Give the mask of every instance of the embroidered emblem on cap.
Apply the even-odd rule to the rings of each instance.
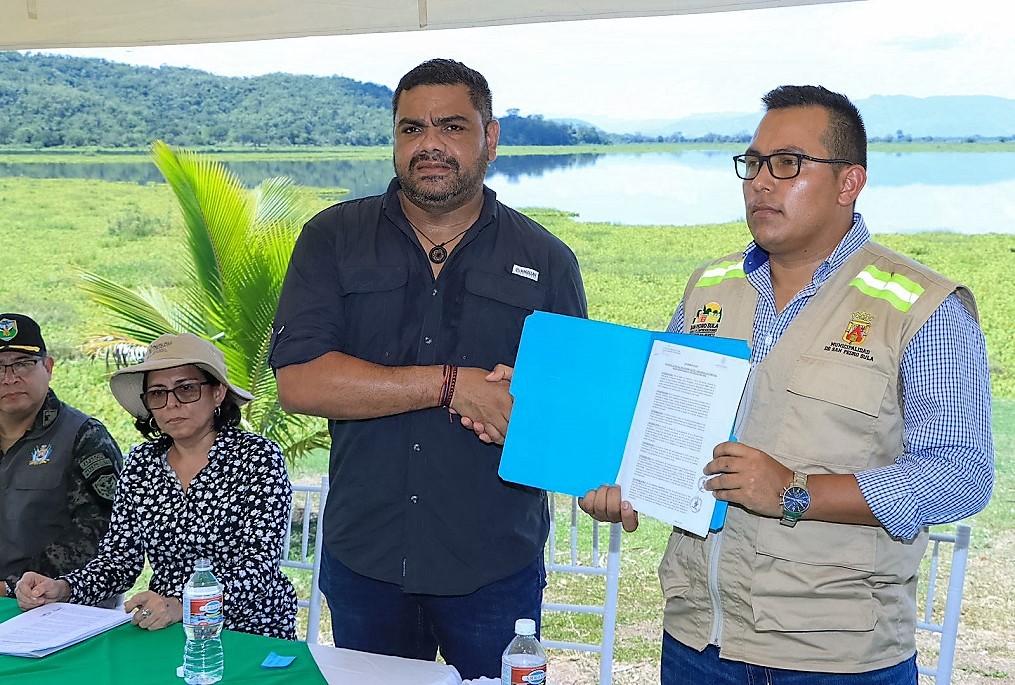
[[[18,335],[18,331],[17,322],[11,319],[3,318],[5,319],[0,319],[0,340],[9,341]]]

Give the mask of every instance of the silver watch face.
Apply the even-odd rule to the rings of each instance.
[[[798,486],[791,486],[783,493],[783,507],[788,513],[802,514],[809,508],[810,502],[810,493],[805,489]]]

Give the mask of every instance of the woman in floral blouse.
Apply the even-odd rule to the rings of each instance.
[[[294,640],[297,600],[293,586],[278,566],[290,514],[291,488],[280,448],[271,440],[239,429],[240,406],[253,398],[250,394],[228,383],[223,355],[215,346],[192,334],[165,335],[152,342],[145,363],[116,371],[109,382],[116,400],[136,418],[136,426],[148,440],[133,449],[126,460],[116,492],[109,531],[102,543],[97,557],[82,568],[54,580],[29,571],[17,585],[16,596],[23,610],[58,600],[91,605],[131,588],[141,573],[146,554],[153,573],[148,590],[128,598],[124,609],[135,612],[131,622],[147,630],[157,630],[182,620],[182,593],[197,558],[210,558],[215,575],[223,585],[225,628]]]

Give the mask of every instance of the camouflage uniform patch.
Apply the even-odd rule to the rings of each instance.
[[[93,482],[92,487],[99,496],[109,500],[113,500],[117,482],[116,478],[111,473],[100,477]]]

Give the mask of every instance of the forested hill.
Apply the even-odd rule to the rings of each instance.
[[[340,77],[316,77],[280,73],[247,78],[225,77],[191,69],[137,67],[96,59],[0,51],[0,144],[41,148],[57,146],[141,147],[158,138],[180,146],[230,145],[293,146],[379,145],[391,143],[390,88]],[[508,144],[563,144],[600,141],[595,130],[513,114],[502,119],[502,141]]]
[[[116,147],[145,145],[157,137],[175,145],[247,144],[256,145],[373,145],[391,142],[390,90],[383,86],[362,83],[339,77],[317,77],[274,74],[249,78],[226,78],[191,69],[135,67],[97,59],[0,52],[0,143],[46,147],[58,145]]]

